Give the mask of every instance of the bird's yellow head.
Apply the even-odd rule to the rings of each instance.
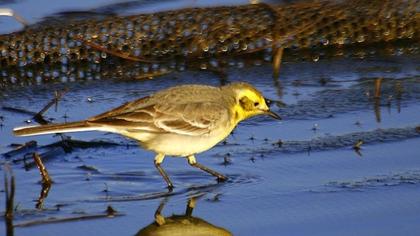
[[[251,85],[247,83],[241,82],[237,82],[224,86],[223,88],[231,92],[235,100],[235,106],[233,107],[234,119],[235,122],[239,122],[241,121],[257,115],[268,115],[276,119],[281,119],[281,117],[275,113],[271,111],[269,107],[270,103],[270,100],[264,98],[262,94],[255,88]]]

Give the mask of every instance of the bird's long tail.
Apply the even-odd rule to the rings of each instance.
[[[15,135],[20,136],[30,136],[35,135],[50,134],[59,133],[72,132],[87,131],[98,130],[98,127],[95,127],[91,125],[86,121],[79,121],[77,122],[72,122],[60,124],[50,124],[46,125],[34,126],[18,127],[13,130]]]

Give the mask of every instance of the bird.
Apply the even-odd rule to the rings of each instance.
[[[129,102],[103,113],[84,120],[67,123],[20,127],[14,128],[13,132],[17,136],[26,136],[86,131],[100,131],[116,133],[137,141],[142,148],[156,153],[154,160],[155,167],[166,182],[168,190],[172,190],[174,186],[168,175],[161,165],[166,156],[185,157],[191,166],[202,170],[216,177],[218,181],[225,181],[228,177],[196,162],[195,155],[210,149],[227,137],[241,121],[245,120],[258,115],[268,115],[275,119],[282,119],[279,115],[270,110],[269,106],[273,102],[264,97],[260,91],[250,84],[245,82],[234,82],[221,86],[215,86],[195,84],[186,84],[167,88],[150,95]]]

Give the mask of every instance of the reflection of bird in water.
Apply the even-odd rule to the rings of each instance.
[[[165,217],[160,214],[163,209],[165,201],[162,202],[156,211],[155,216],[155,222],[152,223],[139,231],[135,236],[187,236],[191,235],[198,236],[217,236],[232,235],[230,232],[223,228],[215,226],[209,223],[202,219],[192,216],[192,212],[195,206],[195,198],[191,198],[188,202],[185,215],[174,215],[170,217]]]
[[[239,122],[257,115],[268,115],[280,120],[278,115],[270,111],[267,100],[252,85],[245,83],[233,83],[222,87],[216,87],[201,85],[188,85],[178,86],[161,91],[149,96],[125,104],[117,108],[83,121],[39,126],[18,128],[14,129],[16,135],[23,136],[68,132],[90,131],[94,130],[117,133],[139,141],[141,147],[156,152],[155,163],[156,167],[167,183],[169,189],[172,189],[173,185],[168,176],[161,166],[166,155],[186,157],[190,165],[212,174],[220,180],[227,180],[225,176],[198,163],[195,158],[195,154],[208,150],[227,137]]]

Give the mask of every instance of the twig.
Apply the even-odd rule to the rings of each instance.
[[[45,124],[50,123],[44,119],[43,115],[49,108],[55,104],[57,107],[58,102],[62,97],[68,90],[66,89],[61,92],[55,91],[55,95],[53,99],[47,104],[37,113],[35,114],[33,118],[39,123],[41,124]]]
[[[154,79],[152,78],[157,77],[169,74],[173,72],[172,70],[169,70],[165,71],[159,71],[148,73],[143,74],[135,77],[135,79],[141,80],[146,79]]]
[[[38,199],[36,205],[35,204],[36,209],[42,209],[44,204],[45,199],[48,197],[48,194],[51,188],[51,184],[42,184],[42,188]]]
[[[42,209],[43,207],[44,202],[47,197],[51,187],[52,182],[53,182],[49,175],[47,170],[44,164],[43,163],[41,158],[39,154],[35,152],[34,154],[33,152],[33,158],[39,170],[42,177],[42,188],[36,205],[34,206],[38,209]]]
[[[44,164],[43,163],[41,158],[40,155],[35,152],[34,154],[33,152],[33,158],[39,170],[42,177],[42,184],[51,185],[52,181]]]
[[[138,147],[134,144],[123,144],[105,141],[89,141],[66,139],[68,140],[61,140],[54,143],[49,144],[42,146],[27,146],[27,148],[21,148],[18,150],[13,150],[3,154],[7,158],[11,158],[17,155],[24,154],[30,154],[31,158],[23,157],[19,157],[13,158],[12,163],[18,163],[24,161],[28,159],[28,162],[25,162],[25,168],[28,170],[36,165],[32,158],[33,150],[31,149],[44,150],[46,149],[46,151],[41,153],[42,159],[44,163],[52,159],[62,155],[67,152],[68,148],[78,148],[82,149],[95,148],[104,148],[120,146],[129,147]]]
[[[45,119],[43,115],[49,108],[55,104],[55,108],[57,111],[58,102],[62,97],[66,92],[67,94],[68,89],[65,89],[61,92],[55,91],[55,95],[53,99],[47,104],[45,105],[43,109],[42,109],[33,117],[35,121],[42,125],[44,125],[50,123],[52,123]],[[62,144],[63,149],[67,152],[70,152],[72,149],[72,147],[68,145],[67,146],[66,140],[68,140],[68,136],[60,133],[58,135],[61,137],[63,145]]]
[[[158,60],[148,59],[140,57],[133,57],[128,54],[124,54],[117,51],[111,50],[105,47],[98,44],[94,43],[89,40],[84,39],[82,36],[75,37],[83,43],[81,44],[83,44],[99,51],[124,59],[137,62],[152,63],[160,63],[164,61]]]
[[[24,144],[20,145],[17,147],[15,149],[3,154],[4,157],[9,158],[14,156],[23,152],[25,152],[25,153],[34,148],[37,147],[37,142],[35,141],[29,141]]]
[[[376,119],[376,120],[379,124],[381,121],[381,112],[380,99],[378,98],[374,100],[374,111]]]
[[[92,214],[85,215],[72,217],[64,217],[60,218],[52,217],[44,219],[25,222],[19,223],[14,225],[14,227],[27,227],[31,226],[44,224],[59,223],[74,221],[87,220],[92,219],[105,218],[109,218],[118,216],[122,216],[125,214],[119,213],[112,208],[109,205],[104,213]]]
[[[61,92],[55,91],[55,95],[53,99],[47,104],[38,112],[29,111],[21,108],[19,108],[4,106],[1,108],[4,110],[30,115],[31,115],[34,120],[40,124],[46,124],[51,123],[45,119],[43,115],[49,108],[55,104],[56,104],[57,107],[58,102],[62,97],[68,90],[66,88],[65,90]]]
[[[364,143],[363,140],[359,139],[353,146],[353,149],[358,150],[360,150],[361,149],[361,145]]]
[[[5,174],[4,175],[4,179],[5,193],[6,197],[5,206],[6,210],[4,214],[6,221],[5,220],[6,226],[7,236],[13,236],[14,234],[13,218],[14,208],[15,185],[15,178],[11,169],[9,165],[5,164],[4,167]],[[10,179],[10,189],[9,186],[9,177]]]
[[[46,152],[44,152],[41,154],[43,162],[49,161],[49,160],[65,154],[65,152],[62,147],[51,147],[53,148],[49,148]],[[21,158],[15,158],[13,159],[13,163],[18,163],[23,161],[24,162],[24,166],[27,171],[36,166],[35,160],[34,162],[33,160],[33,156],[32,158],[33,152],[29,152],[31,153],[27,153]],[[46,147],[45,146],[43,146],[38,149],[42,149]]]
[[[280,71],[280,67],[282,60],[284,48],[280,47],[274,50],[273,65],[273,77],[278,79]]]
[[[114,202],[118,202],[135,201],[148,200],[153,199],[157,199],[159,198],[172,196],[178,194],[182,194],[180,193],[175,193],[171,191],[165,191],[167,192],[162,192],[150,193],[142,195],[134,196],[124,196],[108,197],[100,198],[97,200],[88,200],[85,202],[95,202],[99,201]]]
[[[5,217],[8,219],[13,219],[14,200],[15,188],[15,179],[11,169],[9,165],[6,165],[4,166],[5,172],[4,176],[5,180],[5,184],[6,204],[6,208]],[[9,177],[10,179],[10,189],[9,186]]]
[[[7,106],[3,106],[2,109],[7,111],[19,113],[25,114],[33,116],[36,116],[37,114],[36,112],[30,111],[20,108],[11,107]]]
[[[365,142],[361,139],[359,139],[353,146],[353,148],[357,155],[358,154],[360,156],[362,156],[361,151],[361,147],[364,143]]]
[[[382,79],[384,78],[377,78],[375,81],[374,97],[375,98],[377,99],[381,97],[381,89]]]
[[[37,113],[37,114],[42,116],[44,112],[45,113],[52,105],[59,103],[58,102],[65,93],[67,93],[68,89],[66,89],[61,92],[55,91],[55,95],[53,99],[42,109]]]

